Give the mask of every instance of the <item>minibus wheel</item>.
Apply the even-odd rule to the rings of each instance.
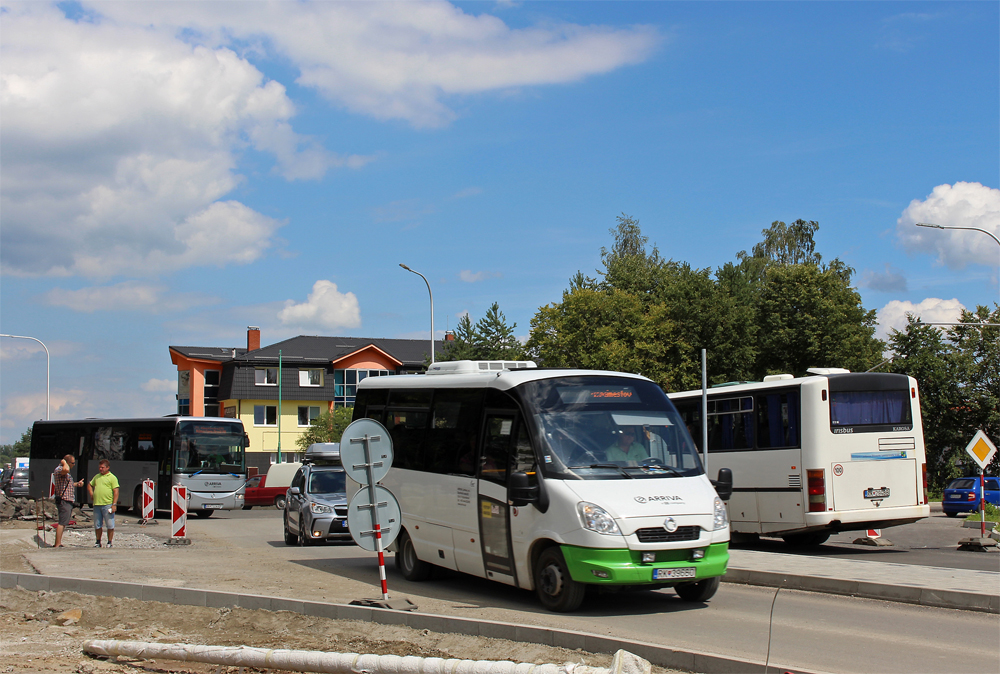
[[[576,610],[582,603],[585,593],[585,586],[573,580],[568,569],[561,551],[558,546],[551,546],[540,553],[535,563],[534,570],[534,576],[536,592],[541,602],[547,609],[558,612],[568,612]]]
[[[680,584],[675,586],[674,590],[682,600],[689,602],[704,602],[711,598],[717,591],[720,585],[721,579],[719,576],[697,582]]]
[[[421,560],[417,557],[411,540],[405,529],[400,532],[397,542],[397,551],[395,557],[396,567],[407,581],[422,581],[428,578],[432,569],[432,565]]]

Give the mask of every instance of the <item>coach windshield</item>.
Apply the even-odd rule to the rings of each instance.
[[[179,473],[198,474],[212,474],[245,473],[244,446],[244,432],[241,424],[210,422],[183,421],[179,423],[175,440],[175,471]]]

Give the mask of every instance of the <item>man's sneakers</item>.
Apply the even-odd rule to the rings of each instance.
[[[95,544],[96,549],[97,548],[101,548],[102,547],[102,543],[101,541],[97,541]]]
[[[108,549],[109,548],[113,547],[112,541],[111,543],[110,540],[107,544]]]

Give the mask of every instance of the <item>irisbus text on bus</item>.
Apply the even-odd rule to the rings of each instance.
[[[926,464],[917,382],[910,376],[885,373],[854,373],[838,368],[813,369],[802,379],[785,374],[766,377],[763,382],[716,386],[709,390],[707,415],[709,465],[716,461],[732,468],[738,477],[728,504],[733,532],[778,537],[793,545],[819,545],[835,532],[885,528],[910,523],[929,516],[926,483]],[[701,430],[702,391],[687,391],[668,395],[689,427]]]
[[[580,606],[587,588],[672,587],[684,601],[705,601],[715,593],[728,564],[729,527],[725,507],[705,472],[685,426],[662,390],[650,379],[630,374],[587,370],[539,369],[531,362],[458,361],[432,364],[427,374],[364,379],[358,387],[353,417],[380,420],[392,437],[394,460],[382,483],[394,493],[401,507],[403,529],[393,544],[398,568],[407,580],[422,580],[435,565],[534,591],[549,610],[570,611]],[[723,470],[718,488],[724,495],[732,477]]]
[[[32,498],[48,497],[51,474],[64,456],[70,454],[76,457],[76,478],[88,480],[98,473],[98,461],[108,459],[111,463],[111,470],[120,482],[119,506],[141,513],[141,492],[143,480],[150,479],[155,483],[154,508],[170,509],[172,485],[182,485],[187,488],[189,513],[208,518],[214,511],[242,508],[246,481],[245,450],[249,443],[241,421],[221,418],[171,416],[139,419],[97,419],[35,422],[32,430],[29,493]],[[77,490],[77,502],[87,502],[86,486]]]

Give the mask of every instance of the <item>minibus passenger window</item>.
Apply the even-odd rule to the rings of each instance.
[[[480,469],[480,478],[501,484],[506,484],[508,459],[512,436],[514,429],[514,419],[511,417],[487,416],[486,435]]]

